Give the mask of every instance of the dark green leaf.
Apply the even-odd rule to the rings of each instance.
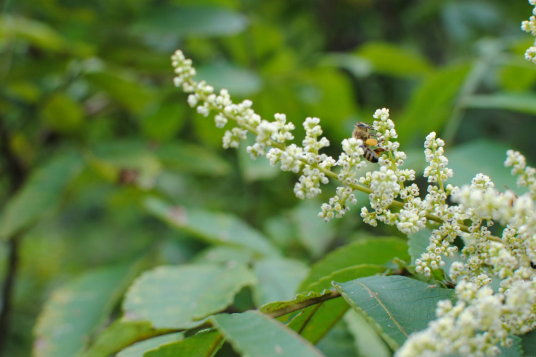
[[[325,224],[325,222],[317,217],[321,204],[315,201],[308,200],[302,202],[291,212],[291,216],[297,227],[297,236],[302,244],[310,253],[313,257],[317,258],[324,253],[334,237],[335,232],[333,226],[334,225]]]
[[[171,332],[168,330],[158,330],[153,328],[150,322],[144,321],[133,321],[117,320],[100,333],[88,349],[76,356],[79,357],[107,357],[120,351],[138,341],[146,340],[156,336],[162,335]]]
[[[244,30],[247,24],[247,18],[238,13],[223,9],[204,7],[158,7],[150,11],[146,18],[134,25],[135,31],[142,34],[149,33],[159,35],[194,36],[220,36],[236,34]]]
[[[123,304],[125,315],[128,320],[135,321],[143,320],[150,321],[155,328],[190,328],[198,324],[200,320],[214,313],[221,311],[231,304],[236,293],[246,286],[255,283],[255,278],[251,272],[243,266],[225,267],[214,265],[182,265],[174,266],[160,267],[145,273],[130,287]]]
[[[143,357],[145,353],[151,350],[157,349],[159,346],[170,343],[183,340],[185,334],[181,333],[172,333],[166,335],[160,336],[137,343],[123,350],[116,355],[116,357]]]
[[[41,112],[41,115],[46,125],[60,133],[71,133],[79,129],[83,121],[83,110],[79,103],[76,102],[68,96],[64,94],[53,94],[45,104]]]
[[[262,234],[254,230],[236,217],[222,213],[211,213],[200,210],[170,205],[159,199],[155,198],[150,198],[146,200],[145,204],[149,212],[173,226],[199,237],[204,240],[210,243],[246,248],[261,256],[270,256],[279,255],[278,252]]]
[[[470,108],[497,109],[507,110],[534,115],[536,114],[536,95],[532,93],[495,93],[497,94],[483,95],[474,95],[462,101],[464,106]]]
[[[299,291],[306,291],[310,284],[314,283],[338,270],[361,264],[374,264],[381,265],[389,263],[396,257],[405,260],[409,259],[406,242],[402,239],[391,237],[379,237],[359,241],[346,245],[331,252],[319,261],[312,265],[310,274],[300,285]]]
[[[454,100],[457,96],[469,70],[470,66],[466,64],[460,65],[448,66],[437,71],[426,78],[413,93],[405,112],[402,118],[395,118],[397,125],[397,130],[400,140],[406,140],[413,137],[423,138],[431,132],[440,128],[451,113],[453,108]]]
[[[390,357],[392,354],[387,346],[378,334],[365,318],[360,314],[353,310],[350,310],[345,314],[344,319],[348,326],[349,331],[354,337],[355,346],[360,357]]]
[[[264,315],[257,311],[248,311],[243,313],[229,315],[223,314],[214,316],[212,320],[214,324],[218,329],[228,340],[237,352],[250,357],[296,357],[323,356],[321,352],[319,351],[307,341],[303,339],[294,332],[278,322]]]
[[[373,71],[378,73],[396,76],[407,77],[421,76],[430,72],[432,68],[428,61],[417,53],[408,50],[398,45],[384,42],[368,42],[355,51],[356,55],[369,61],[373,67]]]
[[[26,183],[6,205],[0,215],[0,238],[7,239],[22,229],[32,224],[38,220],[40,216],[56,208],[61,201],[61,195],[65,188],[81,170],[83,163],[80,157],[76,154],[65,154],[56,156],[45,164],[34,171]]]
[[[397,349],[407,338],[411,333],[425,329],[430,321],[435,319],[435,309],[438,301],[453,298],[454,294],[453,290],[444,289],[434,286],[430,286],[426,283],[401,276],[381,276],[362,278],[344,283],[334,283],[335,287],[349,304],[371,322],[376,330],[392,349]]]
[[[522,349],[524,353],[523,356],[531,357],[532,356],[536,356],[536,330],[534,330],[522,336],[521,337],[521,343]]]
[[[226,62],[218,62],[211,65],[200,66],[197,70],[196,80],[204,80],[211,85],[218,91],[223,88],[227,89],[233,95],[241,97],[255,94],[262,88],[263,82],[261,78],[254,72],[245,68],[240,68]]]
[[[341,320],[323,337],[317,345],[317,348],[328,357],[338,357],[342,356],[347,357],[361,357],[357,352],[354,345],[353,336],[349,333],[345,323]]]
[[[348,304],[341,299],[332,299],[320,305],[311,306],[305,309],[292,320],[288,326],[294,330],[299,332],[302,336],[311,342],[316,343],[339,321],[349,308]],[[348,281],[363,277],[375,275],[384,271],[385,267],[372,265],[357,265],[336,271],[331,274],[308,286],[306,289],[317,293],[327,291],[332,288],[332,281]],[[307,295],[314,295],[310,291]]]
[[[136,79],[124,76],[114,72],[108,71],[103,71],[101,72],[94,72],[86,74],[85,78],[91,83],[102,90],[113,99],[130,111],[135,114],[139,114],[145,109],[147,104],[152,100],[152,93]]]
[[[114,267],[104,268],[89,272],[72,282],[54,292],[46,304],[43,311],[38,320],[35,332],[36,338],[33,351],[36,357],[72,357],[84,347],[90,335],[105,319],[111,311],[127,284],[131,279],[134,272],[130,264]]]
[[[510,174],[510,168],[504,167],[504,162],[506,158],[506,152],[509,148],[505,145],[497,141],[479,140],[458,146],[446,152],[449,162],[449,167],[453,169],[455,175],[447,182],[456,185],[461,186],[471,184],[471,181],[479,172],[489,176],[498,190],[503,190],[505,186],[517,193],[523,192],[522,189],[517,188],[516,178]]]
[[[304,279],[308,272],[308,267],[303,263],[297,260],[280,258],[269,258],[255,262],[254,267],[254,271],[257,277],[258,282],[254,287],[253,293],[254,299],[257,306],[263,305],[273,301],[279,301],[291,299],[294,295],[299,283]]]
[[[220,176],[228,174],[231,170],[230,165],[213,151],[203,147],[190,144],[185,144],[177,142],[170,142],[159,145],[155,152],[165,167],[182,172],[214,176]]]
[[[156,349],[145,353],[144,357],[180,357],[212,357],[220,349],[223,342],[222,335],[214,331],[212,332],[202,332],[178,342],[163,345]]]
[[[159,141],[168,141],[176,136],[184,124],[186,118],[185,113],[186,105],[180,102],[167,104],[165,103],[160,105],[151,113],[143,117],[141,124],[141,129],[147,138]]]

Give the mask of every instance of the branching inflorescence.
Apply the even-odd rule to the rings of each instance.
[[[529,0],[529,3],[535,7],[533,10],[533,15],[527,20],[523,21],[521,25],[521,29],[526,32],[531,34],[536,37],[536,0]],[[525,55],[525,59],[534,63],[536,63],[536,38],[535,40],[535,44],[526,50]]]
[[[413,334],[397,353],[397,356],[438,356],[456,354],[472,356],[497,355],[499,351],[498,345],[511,343],[508,335],[524,333],[533,329],[536,322],[536,270],[531,268],[531,261],[536,262],[536,212],[534,208],[534,196],[536,188],[535,169],[526,166],[525,159],[519,152],[508,151],[505,165],[512,167],[512,174],[518,176],[518,185],[528,187],[529,192],[519,197],[510,191],[504,193],[497,191],[489,177],[480,174],[475,177],[470,185],[459,188],[446,183],[453,173],[444,154],[444,142],[433,132],[427,136],[424,144],[427,166],[423,173],[429,183],[426,195],[421,199],[413,169],[401,169],[407,154],[399,150],[394,122],[389,118],[389,109],[378,109],[374,114],[373,128],[377,134],[378,147],[384,150],[378,160],[379,168],[357,177],[357,171],[368,164],[363,158],[363,140],[354,138],[343,139],[342,152],[337,160],[319,151],[331,143],[325,138],[318,118],[307,118],[303,124],[306,134],[301,146],[292,143],[294,126],[283,114],[276,114],[273,121],[264,120],[252,110],[252,102],[247,100],[235,105],[225,88],[215,95],[214,89],[203,81],[194,82],[195,71],[190,60],[185,58],[181,51],[176,51],[171,60],[176,73],[175,84],[189,94],[188,103],[206,117],[213,111],[216,126],[222,128],[233,125],[223,135],[223,148],[237,148],[246,138],[248,132],[255,135],[255,143],[246,148],[252,159],[265,155],[273,166],[279,163],[281,170],[301,173],[293,191],[300,199],[316,197],[321,191],[321,185],[332,179],[340,183],[335,196],[321,206],[319,216],[327,222],[334,218],[343,216],[357,200],[353,192],[357,190],[369,194],[370,210],[366,207],[361,208],[361,216],[366,223],[376,227],[378,221],[395,226],[405,234],[411,234],[423,229],[429,223],[435,224],[425,253],[415,261],[416,271],[427,276],[438,276],[445,263],[442,257],[454,257],[458,247],[452,244],[458,236],[465,242],[460,258],[452,264],[449,273],[451,279],[457,283],[456,290],[457,302],[443,301],[437,307],[437,320],[433,321],[426,330]],[[505,227],[501,238],[492,236],[488,228],[496,222]],[[500,288],[495,292],[489,285],[493,277],[501,279]]]

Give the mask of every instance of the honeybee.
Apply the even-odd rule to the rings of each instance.
[[[362,140],[364,144],[360,147],[362,147],[364,151],[363,157],[367,160],[373,163],[377,163],[379,159],[379,154],[385,150],[380,148],[372,149],[371,146],[377,146],[378,141],[375,137],[376,134],[371,131],[373,131],[372,126],[366,123],[360,122],[355,124],[355,128],[352,134],[353,138]]]

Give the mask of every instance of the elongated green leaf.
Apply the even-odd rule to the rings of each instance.
[[[137,80],[109,71],[103,71],[99,72],[94,72],[86,74],[85,78],[92,84],[104,91],[109,96],[134,114],[139,114],[152,99],[152,93],[148,90],[146,86],[142,86]]]
[[[46,304],[43,311],[38,320],[35,332],[36,338],[33,351],[36,357],[72,357],[84,347],[90,334],[101,324],[110,312],[133,275],[134,271],[131,265],[123,265],[115,267],[104,268],[89,272],[67,285],[54,292]]]
[[[186,117],[185,113],[186,107],[186,103],[178,102],[179,101],[171,103],[162,103],[156,107],[153,111],[149,113],[141,119],[141,129],[147,138],[161,142],[173,139],[184,125]]]
[[[296,357],[323,356],[321,352],[319,351],[307,341],[303,339],[294,332],[277,321],[266,316],[257,311],[248,311],[243,313],[230,315],[224,314],[217,315],[212,318],[213,323],[218,329],[228,340],[236,351],[244,355],[251,357]]]
[[[445,121],[451,113],[454,104],[454,100],[457,96],[471,66],[465,64],[453,66],[445,67],[426,78],[413,94],[402,118],[397,121],[397,131],[401,141],[413,138],[419,138],[419,140],[432,131],[437,130],[442,127]]]
[[[361,264],[373,264],[382,265],[390,262],[396,257],[405,260],[409,259],[406,242],[402,239],[391,237],[379,237],[359,241],[346,245],[331,252],[322,259],[313,265],[308,276],[300,285],[299,291],[303,291],[307,289],[309,285],[334,272],[341,269]]]
[[[532,93],[496,93],[498,94],[482,95],[475,95],[465,99],[463,102],[464,106],[470,108],[496,109],[500,109],[529,114],[536,114],[536,95]]]
[[[257,277],[258,283],[254,287],[254,299],[257,306],[263,305],[273,301],[287,300],[293,297],[300,282],[304,279],[308,272],[307,266],[303,263],[299,261],[291,259],[275,258],[269,258],[263,260],[257,261],[254,266],[254,271]]]
[[[318,258],[324,253],[334,237],[335,232],[332,225],[328,225],[320,219],[316,219],[321,204],[314,201],[308,200],[301,203],[291,212],[291,216],[297,227],[297,236],[302,244],[310,253],[313,257]]]
[[[157,337],[137,343],[123,350],[115,356],[118,357],[143,357],[145,353],[151,350],[157,349],[159,346],[170,343],[183,340],[185,334],[181,333],[173,333]]]
[[[411,77],[424,75],[431,71],[431,66],[428,61],[417,53],[408,50],[398,45],[384,42],[368,42],[355,51],[356,55],[367,60],[372,64],[374,72],[390,75],[404,77]]]
[[[0,216],[0,238],[6,239],[29,225],[33,224],[41,216],[45,213],[57,207],[61,201],[61,194],[64,189],[80,171],[82,167],[82,160],[77,154],[67,154],[58,156],[49,161],[34,172],[22,188],[6,205]]]
[[[453,290],[430,286],[427,283],[400,276],[382,276],[362,278],[345,283],[334,283],[335,288],[339,291],[345,300],[358,312],[367,318],[390,347],[395,350],[404,342],[411,333],[425,329],[431,320],[435,319],[435,311],[437,302],[441,300],[452,299],[454,295]]]
[[[161,145],[156,149],[155,153],[165,167],[182,172],[214,176],[220,176],[228,174],[231,170],[230,165],[212,151],[200,146],[188,144],[183,144],[176,142],[169,142]]]
[[[131,321],[117,320],[100,333],[88,349],[76,356],[79,357],[106,357],[118,352],[138,341],[146,340],[156,336],[162,335],[171,332],[168,330],[159,330],[154,328],[149,321]]]
[[[5,40],[23,39],[36,46],[44,49],[57,51],[65,49],[67,45],[67,43],[63,37],[51,27],[44,23],[26,18],[25,17],[4,15],[0,17],[0,39]]]
[[[390,357],[392,354],[387,346],[378,334],[365,318],[360,314],[353,310],[350,310],[345,314],[344,319],[348,326],[349,331],[354,337],[355,346],[360,357]]]
[[[315,344],[322,339],[327,332],[341,319],[349,308],[349,306],[343,299],[336,299],[327,301],[320,305],[312,306],[306,308],[291,321],[288,326],[292,329],[298,332],[309,341]],[[348,281],[377,274],[385,271],[385,267],[373,265],[357,265],[336,271],[331,274],[308,286],[307,290],[313,291],[307,294],[312,296],[314,292],[319,293],[332,288],[332,281]]]
[[[510,168],[504,167],[504,161],[506,158],[506,152],[509,148],[500,142],[487,140],[478,140],[462,145],[456,147],[446,153],[449,160],[449,167],[452,168],[455,174],[448,182],[454,185],[462,186],[463,185],[469,185],[476,174],[481,173],[490,176],[495,185],[498,190],[503,190],[505,186],[517,193],[522,193],[524,190],[517,187],[516,180],[510,173]],[[478,157],[478,161],[473,159]]]
[[[135,24],[134,28],[136,32],[143,34],[149,33],[157,35],[198,36],[220,36],[236,34],[244,30],[247,24],[247,18],[238,13],[223,9],[204,7],[178,7],[174,6],[162,7],[163,6],[153,9],[142,21]]]
[[[125,315],[129,320],[146,320],[151,322],[155,328],[190,328],[195,326],[195,322],[209,315],[223,310],[233,302],[234,295],[244,287],[255,283],[255,278],[251,272],[243,266],[225,267],[214,265],[183,265],[160,267],[145,273],[130,287],[123,304]]]
[[[224,88],[230,92],[238,96],[248,96],[258,93],[262,87],[263,83],[261,78],[254,72],[245,68],[241,68],[225,62],[218,62],[211,65],[202,66],[197,69],[196,79],[200,80],[204,80],[209,83],[218,91]]]
[[[222,334],[213,331],[211,332],[202,332],[178,342],[165,344],[152,351],[145,353],[144,357],[177,357],[181,356],[188,357],[212,357],[220,349],[223,342]]]
[[[411,256],[411,264],[414,264],[415,260],[421,257],[421,256],[426,250],[426,249],[430,243],[429,239],[431,235],[431,231],[427,228],[426,228],[418,232],[408,235],[408,244],[409,248],[408,250]]]
[[[241,247],[246,248],[260,256],[279,255],[279,253],[262,234],[256,231],[237,218],[228,214],[218,213],[211,213],[196,209],[188,209],[183,207],[173,206],[157,198],[150,198],[146,200],[145,205],[149,212],[173,226],[196,236],[210,243]]]
[[[347,329],[345,321],[341,320],[322,338],[316,346],[319,350],[327,356],[332,357],[344,356],[345,357],[360,357],[357,353],[355,346],[353,337]]]

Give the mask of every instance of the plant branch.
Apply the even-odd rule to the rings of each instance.
[[[0,317],[0,354],[5,346],[9,333],[9,315],[12,304],[12,300],[19,262],[19,251],[21,238],[24,233],[21,231],[8,239],[8,262],[4,284],[2,289]],[[26,170],[11,149],[10,144],[10,135],[2,117],[0,115],[0,153],[4,162],[4,167],[10,182],[10,188],[9,197],[12,197],[22,186],[26,178]]]
[[[312,165],[327,176],[331,178],[339,181],[338,175],[334,172],[318,165],[315,163]],[[369,194],[373,193],[373,190],[365,186],[357,184],[348,184],[348,186],[357,191],[363,192]],[[428,213],[424,215],[428,220],[433,221],[439,223],[443,223],[443,220],[439,217]],[[238,123],[238,119],[234,116],[223,112],[216,107],[213,107],[213,109],[218,111],[224,115],[225,117]],[[253,134],[258,135],[256,129],[249,125],[245,124],[238,124]],[[404,206],[404,202],[393,200],[391,206],[402,209]],[[272,146],[283,151],[286,149],[286,145],[281,143],[273,142]],[[461,224],[459,223],[458,225],[463,232],[470,233],[468,225]],[[494,236],[489,236],[488,239],[498,242],[502,243],[501,238]],[[309,164],[305,158],[302,158],[301,161],[305,164]],[[443,184],[441,181],[441,187]]]

